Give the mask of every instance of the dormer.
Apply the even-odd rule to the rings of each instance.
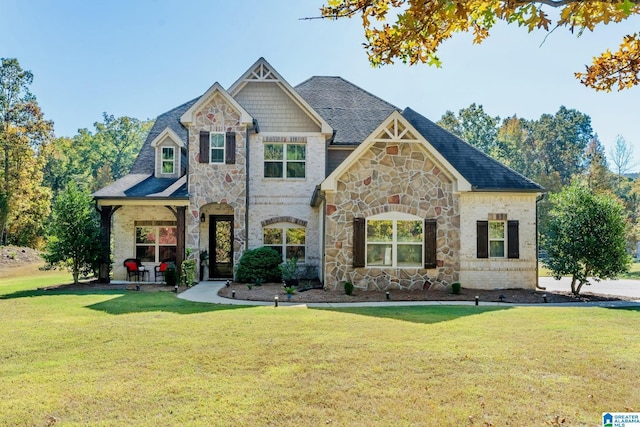
[[[151,146],[155,149],[155,161],[154,176],[157,178],[163,178],[178,179],[182,174],[182,150],[185,149],[185,144],[181,139],[171,128],[167,127],[151,142]]]

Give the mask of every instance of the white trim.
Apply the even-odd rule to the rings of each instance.
[[[178,136],[176,132],[171,129],[170,127],[166,127],[157,137],[153,139],[150,145],[155,148],[166,138],[168,138],[174,142],[178,147],[182,148],[186,147],[184,141]]]
[[[397,212],[390,212],[374,215],[366,218],[365,225],[365,264],[367,268],[386,268],[409,269],[424,268],[425,228],[425,222],[424,218],[409,214]],[[422,223],[422,238],[420,242],[398,242],[398,231],[397,226],[399,221],[414,221]],[[368,229],[370,221],[392,221],[392,229],[391,240],[387,242],[369,242]],[[398,265],[398,246],[410,246],[419,247],[420,261],[413,265]],[[384,260],[383,264],[368,264],[369,252],[369,245],[376,246],[391,246],[390,251],[388,247],[385,251]]]
[[[159,163],[159,175],[174,175],[176,172],[176,147],[172,146],[162,146],[158,147],[160,156]],[[171,163],[172,168],[171,172],[164,172],[163,165],[165,161]],[[165,149],[170,149],[172,154],[171,159],[165,159],[163,153]]]
[[[337,191],[337,179],[361,157],[371,146],[377,142],[396,143],[404,143],[411,142],[422,144],[426,150],[443,172],[447,174],[454,182],[454,192],[472,191],[472,186],[414,127],[396,110],[391,113],[356,149],[321,183],[321,190],[329,192],[333,192]],[[396,136],[400,138],[405,138],[410,133],[415,139],[409,139],[379,138],[380,135],[392,136],[387,129],[391,124],[396,131],[398,122],[402,124],[405,129]]]
[[[224,89],[217,81],[180,117],[181,123],[187,126],[195,121],[195,115],[202,107],[205,104],[218,93],[235,109],[240,113],[240,122],[244,124],[250,125],[254,122],[252,116],[226,91]]]
[[[333,134],[333,129],[294,89],[262,56],[235,82],[229,87],[228,92],[231,96],[235,97],[247,83],[274,83],[280,86],[283,91],[317,124],[320,126],[322,134],[329,136]],[[257,68],[260,68],[262,74],[257,74],[253,71]]]
[[[226,132],[221,132],[217,131],[215,132],[209,132],[209,164],[219,165],[221,164],[225,164],[226,158]],[[222,147],[212,147],[212,139],[213,135],[223,135],[223,140]],[[222,148],[222,161],[212,161],[212,152],[214,148],[217,152]]]

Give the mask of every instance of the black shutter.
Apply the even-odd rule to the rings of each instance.
[[[235,164],[236,158],[236,132],[227,132],[225,136],[225,164]]]
[[[200,131],[200,136],[199,163],[209,163],[209,157],[210,137],[210,133],[207,131]]]
[[[366,222],[365,218],[354,218],[353,223],[353,267],[365,267],[365,252]]]
[[[434,268],[437,266],[436,253],[437,240],[436,239],[437,223],[437,219],[426,219],[425,222],[424,263],[424,268]]]
[[[516,220],[510,220],[507,225],[507,229],[508,247],[507,249],[508,253],[508,258],[519,258],[519,222]]]
[[[477,258],[488,258],[488,221],[477,221]]]

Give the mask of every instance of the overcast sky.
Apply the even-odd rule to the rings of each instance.
[[[74,136],[80,128],[92,128],[94,122],[102,120],[102,113],[146,119],[154,117],[203,93],[216,81],[227,88],[260,57],[264,57],[293,86],[314,75],[340,76],[401,108],[409,106],[436,122],[448,109],[455,112],[473,103],[482,104],[487,113],[504,118],[515,114],[526,119],[537,119],[543,113],[555,113],[562,104],[591,116],[592,126],[609,153],[617,135],[621,135],[634,146],[636,160],[640,158],[640,87],[622,92],[601,93],[584,87],[572,76],[575,71],[582,71],[591,58],[607,48],[616,50],[623,35],[640,30],[640,18],[600,28],[579,38],[560,28],[545,39],[546,32],[527,33],[523,28],[501,25],[483,45],[473,45],[469,35],[457,36],[444,44],[439,53],[444,67],[393,65],[375,69],[370,66],[362,46],[364,40],[360,18],[335,21],[298,19],[317,15],[322,0],[114,0],[101,2],[85,0],[3,0],[0,15],[0,57],[16,57],[23,68],[31,70],[35,77],[31,88],[47,118],[55,121],[55,136]]]

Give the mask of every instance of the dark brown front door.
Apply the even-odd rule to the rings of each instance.
[[[234,239],[233,230],[234,219],[232,215],[210,215],[209,239],[210,245],[210,279],[225,278],[233,278],[233,243]]]

